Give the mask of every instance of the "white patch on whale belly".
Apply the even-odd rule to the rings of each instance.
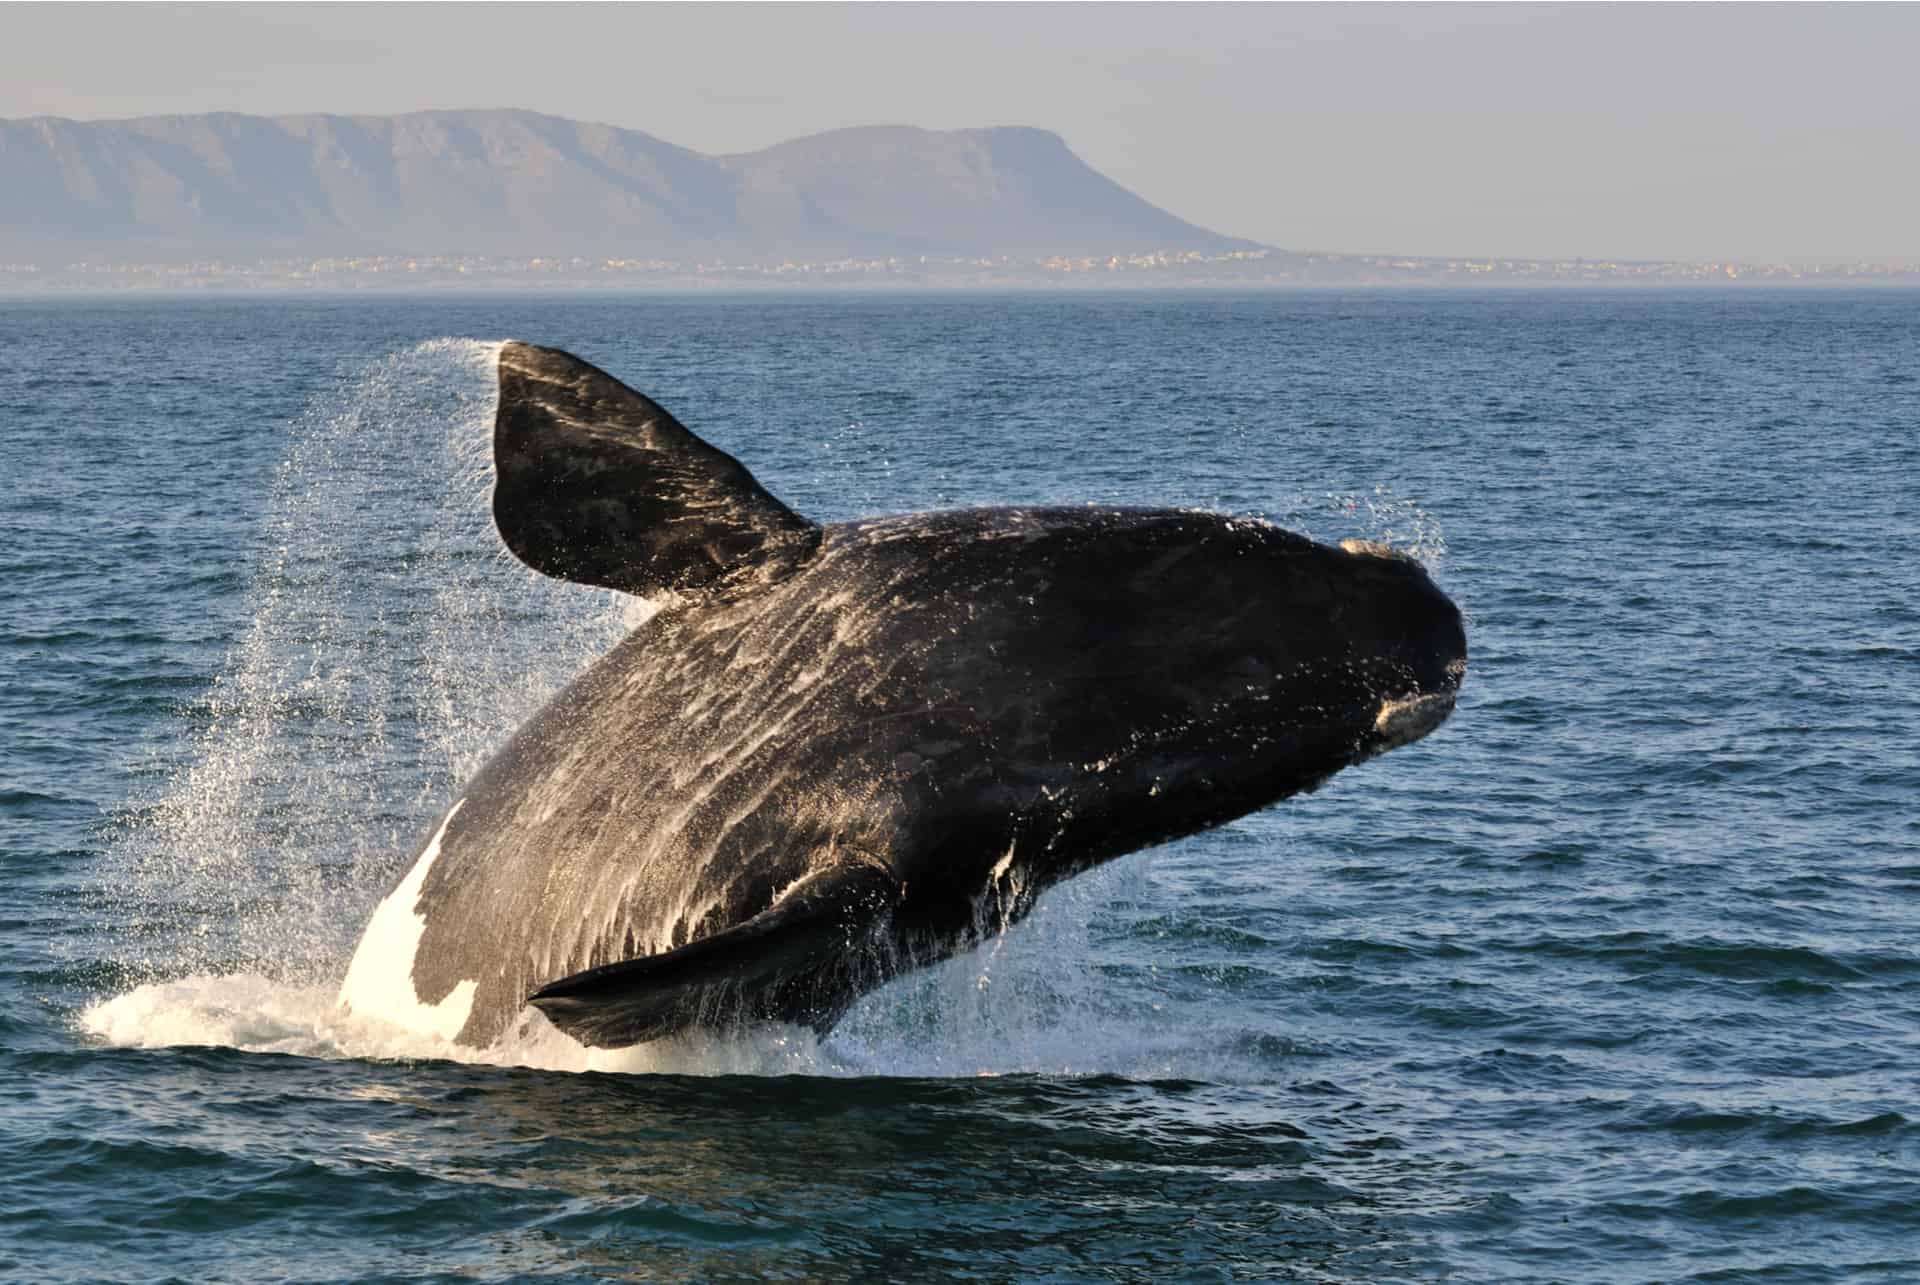
[[[419,1001],[412,978],[413,963],[426,928],[426,920],[414,910],[426,877],[438,856],[448,826],[464,802],[455,803],[403,882],[376,908],[353,957],[339,995],[339,1003],[356,1017],[375,1018],[406,1030],[451,1041],[466,1024],[476,996],[478,980],[462,980],[440,1003],[431,1005]]]

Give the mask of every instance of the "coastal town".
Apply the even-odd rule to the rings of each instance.
[[[818,287],[965,289],[1054,287],[1195,288],[1702,285],[1851,286],[1920,285],[1920,264],[1867,262],[1811,264],[1720,261],[1652,261],[1405,256],[1298,252],[1265,248],[1218,252],[1163,250],[1105,256],[989,257],[914,255],[819,259],[682,259],[562,255],[516,256],[449,254],[231,258],[153,262],[106,260],[0,262],[0,294],[142,291],[249,291],[430,290],[469,288],[668,289]]]

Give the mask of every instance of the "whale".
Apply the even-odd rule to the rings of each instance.
[[[512,341],[498,353],[492,518],[506,550],[540,574],[645,598],[657,609],[535,714],[458,792],[364,929],[339,995],[344,1008],[480,1050],[548,1023],[588,1048],[621,1048],[688,1032],[783,1022],[828,1033],[859,997],[901,974],[966,952],[1020,920],[1047,889],[1118,856],[1218,826],[1320,785],[1338,771],[1428,735],[1452,712],[1468,663],[1462,615],[1416,559],[1375,542],[1322,543],[1255,518],[1177,508],[995,507],[815,523],[779,502],[739,462],[610,374],[561,350]]]

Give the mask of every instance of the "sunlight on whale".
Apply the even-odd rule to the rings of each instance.
[[[1371,543],[1332,548],[1257,520],[1175,509],[1007,508],[906,515],[819,526],[784,507],[739,462],[693,435],[659,405],[565,352],[512,342],[499,349],[493,517],[507,549],[542,574],[646,598],[660,608],[543,708],[469,781],[368,926],[340,994],[342,1012],[487,1059],[533,1034],[603,1051],[772,1024],[827,1033],[859,997],[899,975],[966,952],[1026,916],[1045,889],[1120,855],[1222,823],[1317,785],[1342,768],[1428,734],[1451,712],[1467,659],[1461,616],[1416,561]]]

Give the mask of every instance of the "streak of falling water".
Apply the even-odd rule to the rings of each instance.
[[[418,831],[519,723],[644,614],[645,603],[541,578],[508,556],[490,526],[491,435],[499,344],[442,338],[381,358],[313,402],[295,424],[273,488],[243,633],[213,683],[185,755],[116,826],[103,894],[122,938],[114,953],[137,974],[249,970],[306,981],[337,972],[367,913],[417,843]]]

